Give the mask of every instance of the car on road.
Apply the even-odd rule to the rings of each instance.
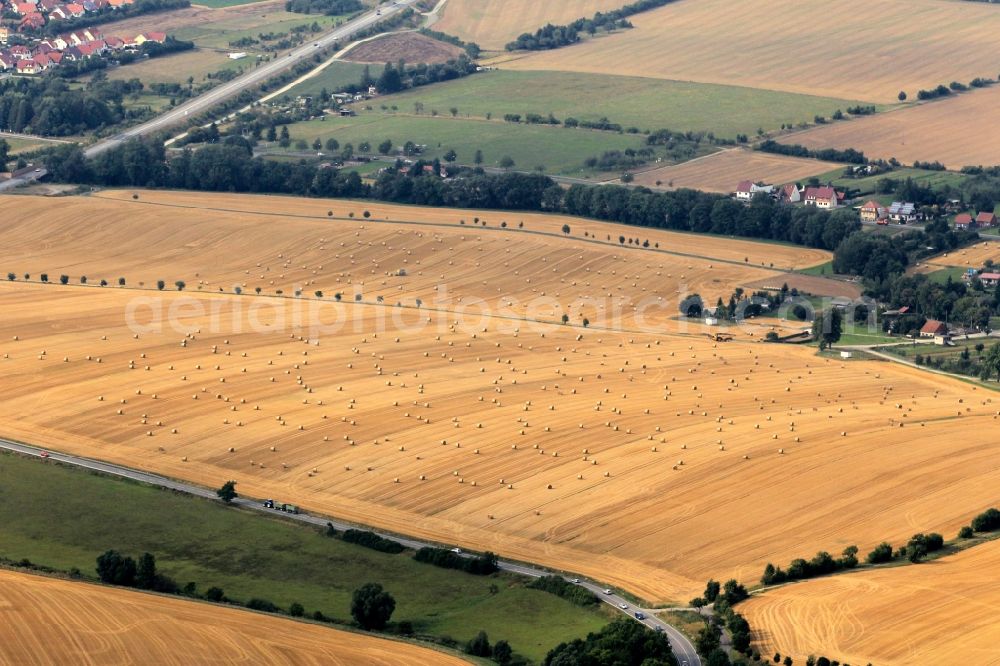
[[[619,604],[619,608],[623,610],[627,610],[628,608],[628,604],[623,602]]]
[[[38,455],[42,458],[49,458],[50,454],[48,453],[49,452],[43,451]]]
[[[319,47],[319,43],[314,43],[314,47],[318,48]]]
[[[662,626],[658,625],[655,625],[654,627],[654,631],[662,634],[663,630]]]
[[[580,583],[580,579],[578,578],[572,578],[574,579],[570,579],[570,582],[574,584],[578,584]]]
[[[274,499],[266,499],[261,505],[265,508],[275,509]]]
[[[604,589],[603,592],[606,595],[610,595],[612,594],[612,590],[610,589]]]
[[[643,613],[638,611],[634,613],[634,617],[638,620],[642,621],[646,619],[646,615]]]
[[[451,549],[451,552],[457,554],[461,554],[462,552],[462,550],[461,549],[456,547]]]
[[[34,172],[36,172],[36,173],[41,171],[41,168],[36,168],[35,167]]]

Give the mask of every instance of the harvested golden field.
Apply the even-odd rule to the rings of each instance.
[[[51,199],[18,197],[16,219],[9,222],[11,243],[0,249],[0,264],[20,274],[48,274],[51,282],[64,273],[74,282],[86,275],[91,284],[125,277],[128,285],[152,287],[161,279],[169,290],[181,279],[190,291],[232,292],[237,285],[250,294],[259,287],[264,295],[323,292],[328,300],[339,292],[346,301],[359,292],[365,300],[412,305],[419,299],[429,306],[485,302],[493,312],[503,308],[506,315],[550,319],[569,313],[578,324],[585,315],[596,326],[618,326],[643,313],[658,324],[675,316],[680,298],[694,291],[709,299],[728,298],[735,286],[773,276],[781,270],[823,263],[831,254],[821,250],[666,232],[548,215],[428,209],[354,202],[265,197],[143,192],[135,202],[129,192],[109,192],[100,197],[61,199],[59,216],[52,216]],[[649,240],[661,248],[620,247],[620,234]],[[72,229],[72,243],[52,242]],[[571,240],[560,231],[563,223],[571,225]]]
[[[627,4],[621,0],[560,0],[556,2],[539,2],[531,0],[447,0],[441,20],[434,24],[434,29],[458,36],[464,40],[475,42],[485,49],[502,50],[505,44],[525,32],[532,32],[549,23],[566,24],[580,18],[593,16],[596,12],[617,9]]]
[[[812,148],[856,148],[872,158],[896,158],[905,163],[917,161],[939,161],[955,171],[965,165],[995,164],[1000,147],[1000,133],[996,132],[993,113],[1000,103],[1000,88],[987,88],[967,93],[948,99],[907,107],[891,112],[840,123],[833,123],[788,136],[784,141],[800,144]]]
[[[0,570],[0,611],[5,619],[0,625],[0,663],[31,665],[71,663],[84,665],[127,664],[187,665],[241,663],[350,666],[361,663],[386,666],[403,663],[419,666],[467,664],[463,659],[422,647],[286,619],[185,600],[116,588]]]
[[[750,283],[746,287],[773,290],[779,290],[783,284],[787,284],[789,288],[808,294],[855,299],[862,297],[862,289],[859,283],[813,275],[807,275],[799,273],[785,273],[754,283]]]
[[[215,23],[233,23],[241,26],[245,23],[247,28],[254,27],[269,15],[275,14],[284,15],[284,3],[279,0],[268,1],[220,8],[212,8],[195,4],[190,7],[154,14],[137,16],[105,24],[102,29],[106,35],[133,35],[152,30],[164,31],[170,33],[189,28],[196,28]]]
[[[929,257],[916,266],[915,272],[925,273],[951,267],[970,268],[981,269],[987,260],[991,260],[996,264],[1000,264],[1000,243],[995,242],[981,241],[969,247]]]
[[[396,62],[401,59],[408,63],[443,63],[453,59],[464,53],[464,49],[411,31],[385,35],[373,40],[362,42],[349,50],[342,59],[355,62],[383,64],[387,62]]]
[[[1000,542],[992,541],[951,556],[923,564],[836,576],[780,587],[758,595],[739,607],[755,630],[755,647],[764,655],[777,651],[793,656],[796,663],[803,663],[808,654],[824,654],[843,663],[874,663],[883,666],[908,666],[914,664],[1000,664],[1000,627],[994,619],[1000,607],[1000,579],[990,574],[1000,566]]]
[[[586,574],[655,600],[688,600],[709,576],[757,580],[765,562],[905,537],[920,529],[950,533],[994,500],[1000,472],[994,464],[997,399],[988,391],[896,364],[818,358],[812,349],[747,342],[713,343],[693,328],[688,334],[619,333],[504,319],[460,312],[257,297],[0,282],[0,367],[6,389],[0,397],[0,435],[146,469],[213,487],[233,478],[246,496],[279,498],[321,513]]]
[[[663,189],[689,188],[722,193],[734,192],[739,182],[743,180],[779,185],[792,182],[802,181],[809,177],[839,168],[838,164],[816,160],[791,157],[740,149],[730,149],[683,163],[650,170],[635,174],[635,182],[652,188]]]
[[[1000,30],[1000,14],[990,5],[930,0],[848,0],[833,5],[820,1],[775,0],[764,6],[732,0],[686,0],[629,18],[636,28],[561,49],[516,56],[500,65],[507,69],[554,70],[628,75],[732,85],[893,104],[900,89],[915,98],[917,90],[956,80],[966,82],[978,76],[994,77],[1000,46],[993,36]]]

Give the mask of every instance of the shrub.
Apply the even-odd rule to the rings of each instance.
[[[598,597],[586,589],[569,582],[560,576],[552,576],[539,577],[528,584],[529,588],[541,590],[554,594],[575,604],[581,606],[595,605],[599,603]]]
[[[429,547],[425,547],[418,550],[414,556],[414,560],[445,568],[455,569],[475,575],[488,575],[498,571],[497,556],[493,553],[487,552],[480,556],[472,557],[466,557],[445,549]]]
[[[304,608],[301,604],[297,602],[293,602],[289,607],[289,614],[294,617],[300,617],[304,616]]]
[[[871,564],[876,564],[888,562],[893,559],[893,553],[891,545],[886,542],[882,542],[866,555],[866,561]]]
[[[208,589],[205,594],[205,598],[210,601],[217,602],[221,602],[225,600],[225,597],[223,589],[218,587],[213,586]]]
[[[972,529],[977,532],[985,532],[997,530],[1000,526],[1000,512],[995,508],[991,508],[980,514],[974,518],[971,524]]]
[[[279,608],[272,602],[268,600],[259,598],[251,598],[246,604],[247,609],[273,613],[279,611]]]
[[[344,541],[362,546],[381,552],[395,554],[402,552],[406,548],[401,544],[393,540],[384,538],[372,532],[354,529],[348,529],[343,533],[342,538]]]
[[[974,537],[974,532],[971,526],[965,526],[961,528],[957,536],[962,539],[968,539]]]
[[[68,284],[69,279],[69,275],[61,275],[60,278],[60,283],[64,285]]]

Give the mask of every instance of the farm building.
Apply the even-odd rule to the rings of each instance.
[[[894,202],[889,206],[888,215],[890,221],[900,224],[905,224],[916,221],[919,217],[915,204],[908,202]]]
[[[779,201],[783,203],[800,203],[802,200],[803,189],[794,183],[790,183],[781,187],[778,194]]]
[[[948,332],[948,326],[943,322],[935,320],[927,320],[923,327],[920,329],[920,338],[934,338],[947,336]]]
[[[869,201],[860,208],[860,217],[863,222],[874,222],[885,223],[887,220],[887,210],[881,205],[874,201]]]
[[[989,228],[997,225],[997,216],[992,212],[980,212],[977,216],[975,220],[978,228]]]
[[[978,275],[978,277],[984,287],[995,287],[1000,285],[1000,273],[994,272],[985,272]]]
[[[954,221],[955,228],[961,230],[974,230],[977,226],[975,221],[970,214],[966,213],[958,214]]]

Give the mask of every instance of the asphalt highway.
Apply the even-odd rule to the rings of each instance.
[[[215,491],[188,483],[114,464],[58,452],[0,438],[0,448],[23,455],[45,457],[50,460],[136,481],[208,499],[219,501]],[[633,606],[630,602],[613,591],[605,593],[606,588],[594,582],[569,576],[563,576],[568,580],[572,581],[594,593],[602,601],[634,619],[636,611],[644,613],[646,619],[638,620],[651,629],[663,631],[669,639],[679,666],[700,666],[701,662],[691,642],[675,628],[655,617],[651,611]],[[339,530],[355,528],[371,529],[337,519],[303,513],[281,513],[285,518],[323,528],[329,523]],[[502,560],[498,563],[501,570],[536,578],[554,573],[531,565]],[[413,550],[428,546],[442,547],[442,545],[375,531],[382,536],[396,541]],[[262,500],[237,497],[232,504],[248,509],[273,514],[276,510],[264,508]]]

